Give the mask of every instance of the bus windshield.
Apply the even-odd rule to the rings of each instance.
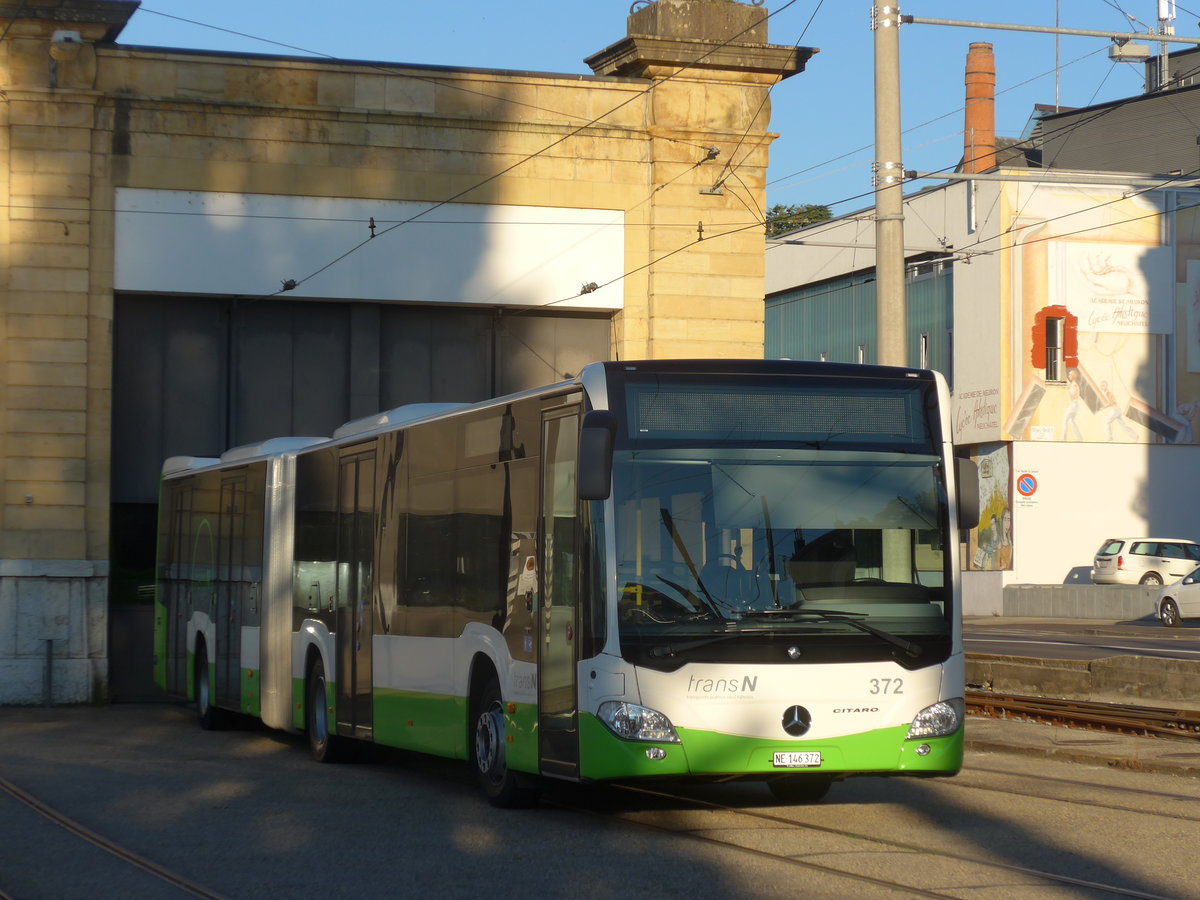
[[[948,522],[941,460],[927,453],[719,445],[700,448],[674,446],[618,450],[614,458],[619,637],[623,656],[635,664],[670,670],[691,661],[780,661],[814,662],[893,659],[913,668],[945,659],[950,647],[952,615],[944,536]]]

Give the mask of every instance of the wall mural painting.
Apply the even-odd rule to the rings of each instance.
[[[1144,196],[1127,198],[1083,189],[1057,192],[1018,190],[1014,196],[1016,244],[1011,258],[1013,321],[1020,323],[1009,374],[1012,400],[1003,428],[1015,440],[1145,443],[1195,443],[1200,414],[1200,260],[1178,261],[1177,256],[1200,255],[1200,246],[1163,246],[1163,235],[1167,232],[1152,200]],[[1176,283],[1185,270],[1186,286]]]
[[[981,444],[972,457],[979,469],[981,515],[979,527],[970,531],[968,569],[976,571],[1008,570],[1012,568],[1012,529],[1010,444],[1006,443]]]

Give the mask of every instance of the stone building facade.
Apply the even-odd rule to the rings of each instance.
[[[152,554],[153,461],[169,454],[219,452],[229,443],[260,439],[255,423],[270,417],[272,401],[243,398],[252,359],[236,316],[246,307],[299,320],[318,308],[335,316],[350,310],[344,347],[346,384],[318,428],[373,411],[398,394],[386,381],[386,347],[363,356],[354,334],[374,336],[394,314],[442,316],[487,314],[495,355],[492,388],[520,387],[605,352],[612,358],[760,357],[763,349],[763,227],[771,84],[802,70],[813,50],[768,44],[764,7],[725,0],[660,0],[635,5],[624,35],[589,59],[592,75],[537,74],[123,46],[117,38],[139,3],[122,0],[0,0],[0,699],[0,703],[80,702],[110,695],[109,658],[136,652],[109,611],[135,602],[134,590],[116,577],[113,546],[125,542]],[[220,375],[222,431],[204,428],[206,383],[188,374],[210,365],[212,354],[154,336],[194,336],[179,321],[209,307],[233,324]],[[533,362],[524,369],[502,359],[507,345]],[[177,447],[189,428],[212,447]],[[542,324],[502,330],[514,312]],[[254,332],[265,347],[279,317]],[[287,353],[303,362],[303,344],[294,341]],[[564,347],[589,328],[592,342]],[[453,367],[441,358],[431,384]],[[440,335],[461,330],[454,317]]]

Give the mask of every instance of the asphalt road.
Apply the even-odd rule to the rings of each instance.
[[[1095,897],[1198,898],[1193,849],[1200,840],[1200,779],[1156,775],[994,752],[972,753],[962,774],[950,779],[858,778],[836,785],[825,802],[808,808],[775,803],[762,785],[717,785],[691,791],[713,805],[619,797],[613,789],[553,789],[542,807],[517,811],[492,810],[480,796],[464,764],[405,754],[375,753],[349,765],[321,766],[310,760],[303,738],[251,727],[225,732],[201,732],[188,707],[149,705],[0,710],[0,896],[20,900],[347,897],[687,898],[770,897],[872,898],[928,896],[998,900]],[[1038,873],[1049,873],[1061,881],[1047,885]]]

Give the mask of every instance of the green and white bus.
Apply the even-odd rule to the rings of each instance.
[[[278,438],[211,458],[172,457],[163,465],[156,595],[156,680],[170,695],[196,702],[201,724],[212,728],[231,712],[253,716],[276,728],[307,733],[314,757],[332,761],[347,741],[358,740],[471,761],[490,800],[501,807],[532,802],[540,780],[756,779],[787,800],[818,800],[835,780],[859,774],[950,775],[961,767],[965,702],[957,531],[978,521],[975,467],[952,456],[947,385],[933,371],[786,361],[649,361],[594,363],[564,383],[469,405],[418,404],[345,424],[330,438]]]

